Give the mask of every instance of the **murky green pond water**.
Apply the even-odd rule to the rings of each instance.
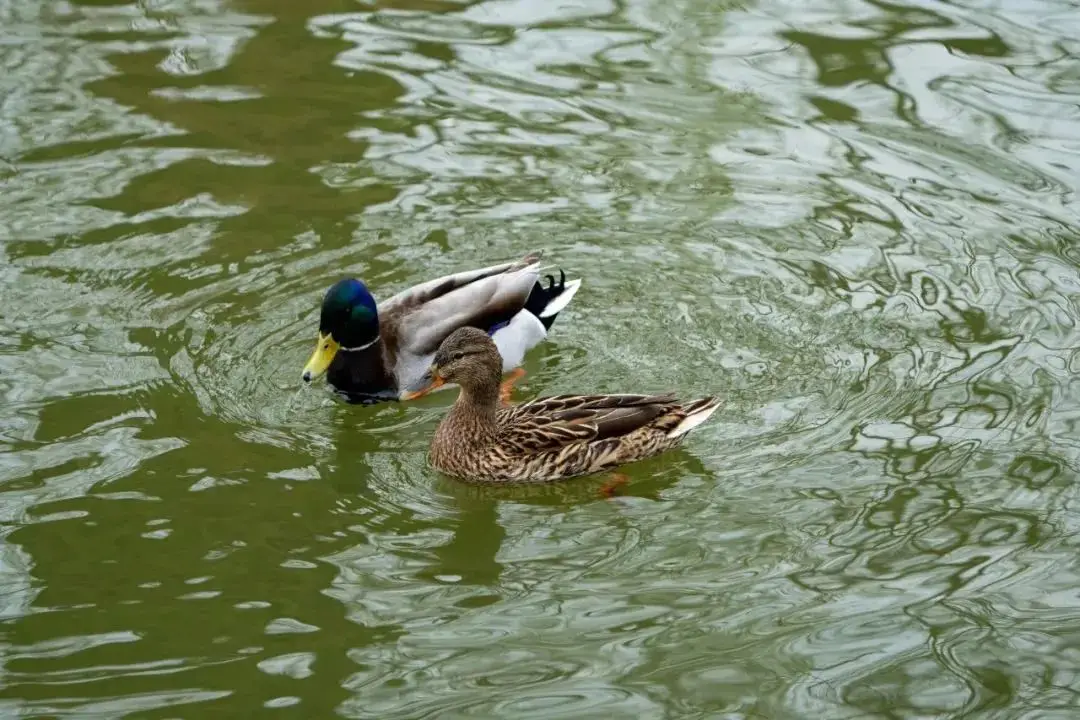
[[[3,717],[594,718],[1075,718],[1080,716],[1080,438],[1080,4],[1063,0],[865,0],[288,1],[284,0],[0,1],[0,631],[0,713]],[[299,386],[326,284],[347,272],[366,278],[379,298],[437,274],[510,259],[537,247],[585,284],[546,344],[530,353],[519,396],[579,391],[718,392],[728,404],[679,451],[633,467],[625,496],[603,502],[594,480],[532,490],[467,488],[425,467],[426,443],[450,397],[363,409]]]

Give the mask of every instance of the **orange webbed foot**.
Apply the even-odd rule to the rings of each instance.
[[[526,372],[521,368],[516,368],[509,373],[507,378],[500,384],[499,396],[500,400],[503,404],[510,404],[510,400],[512,392],[513,386],[520,379],[525,376]]]
[[[615,496],[618,489],[624,485],[628,484],[630,479],[627,475],[615,472],[611,474],[610,479],[606,481],[600,489],[601,496],[607,498],[611,498]]]

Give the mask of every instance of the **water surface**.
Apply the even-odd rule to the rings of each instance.
[[[1059,0],[976,2],[804,0],[445,1],[9,0],[0,4],[0,619],[0,714],[13,717],[684,718],[1075,718],[1080,704],[1080,578],[1077,565],[1080,368],[1080,4]],[[585,283],[544,346],[530,353],[518,397],[573,391],[669,391],[722,394],[727,404],[677,452],[632,467],[625,496],[603,502],[594,480],[523,490],[466,487],[425,467],[425,447],[449,397],[363,409],[335,402],[323,387],[300,389],[299,372],[313,345],[320,292],[342,274],[363,276],[380,298],[435,275],[515,258],[535,249]]]

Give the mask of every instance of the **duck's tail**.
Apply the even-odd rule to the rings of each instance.
[[[526,302],[524,309],[536,316],[544,326],[545,330],[549,330],[559,312],[569,304],[580,287],[582,280],[578,279],[568,282],[564,271],[560,269],[558,281],[550,274],[545,277],[549,282],[548,287],[544,288],[542,279],[537,281]]]
[[[683,436],[706,421],[721,405],[720,400],[714,397],[707,397],[688,402],[682,408],[686,415],[674,428],[667,433],[667,437],[673,439]]]

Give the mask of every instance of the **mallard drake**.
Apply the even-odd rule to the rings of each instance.
[[[301,373],[305,384],[326,373],[328,383],[349,401],[368,403],[405,398],[405,394],[431,389],[432,376],[427,372],[437,348],[454,330],[470,325],[491,335],[503,359],[502,372],[516,371],[503,385],[502,392],[508,398],[511,384],[525,374],[519,367],[527,351],[545,339],[558,313],[567,306],[581,285],[581,279],[568,282],[562,270],[558,281],[549,274],[547,288],[540,282],[540,252],[534,252],[517,261],[443,276],[403,290],[378,306],[365,284],[357,278],[340,279],[327,290],[322,301],[317,347]]]
[[[544,397],[513,406],[499,403],[499,371],[503,364],[496,345],[483,331],[462,327],[448,336],[436,352],[432,366],[433,388],[450,382],[460,386],[459,397],[435,430],[428,460],[438,470],[473,482],[545,482],[601,472],[619,465],[650,457],[677,446],[688,432],[708,419],[721,403],[713,396],[684,402],[672,395],[567,395]],[[413,394],[410,399],[430,392],[426,389]]]

